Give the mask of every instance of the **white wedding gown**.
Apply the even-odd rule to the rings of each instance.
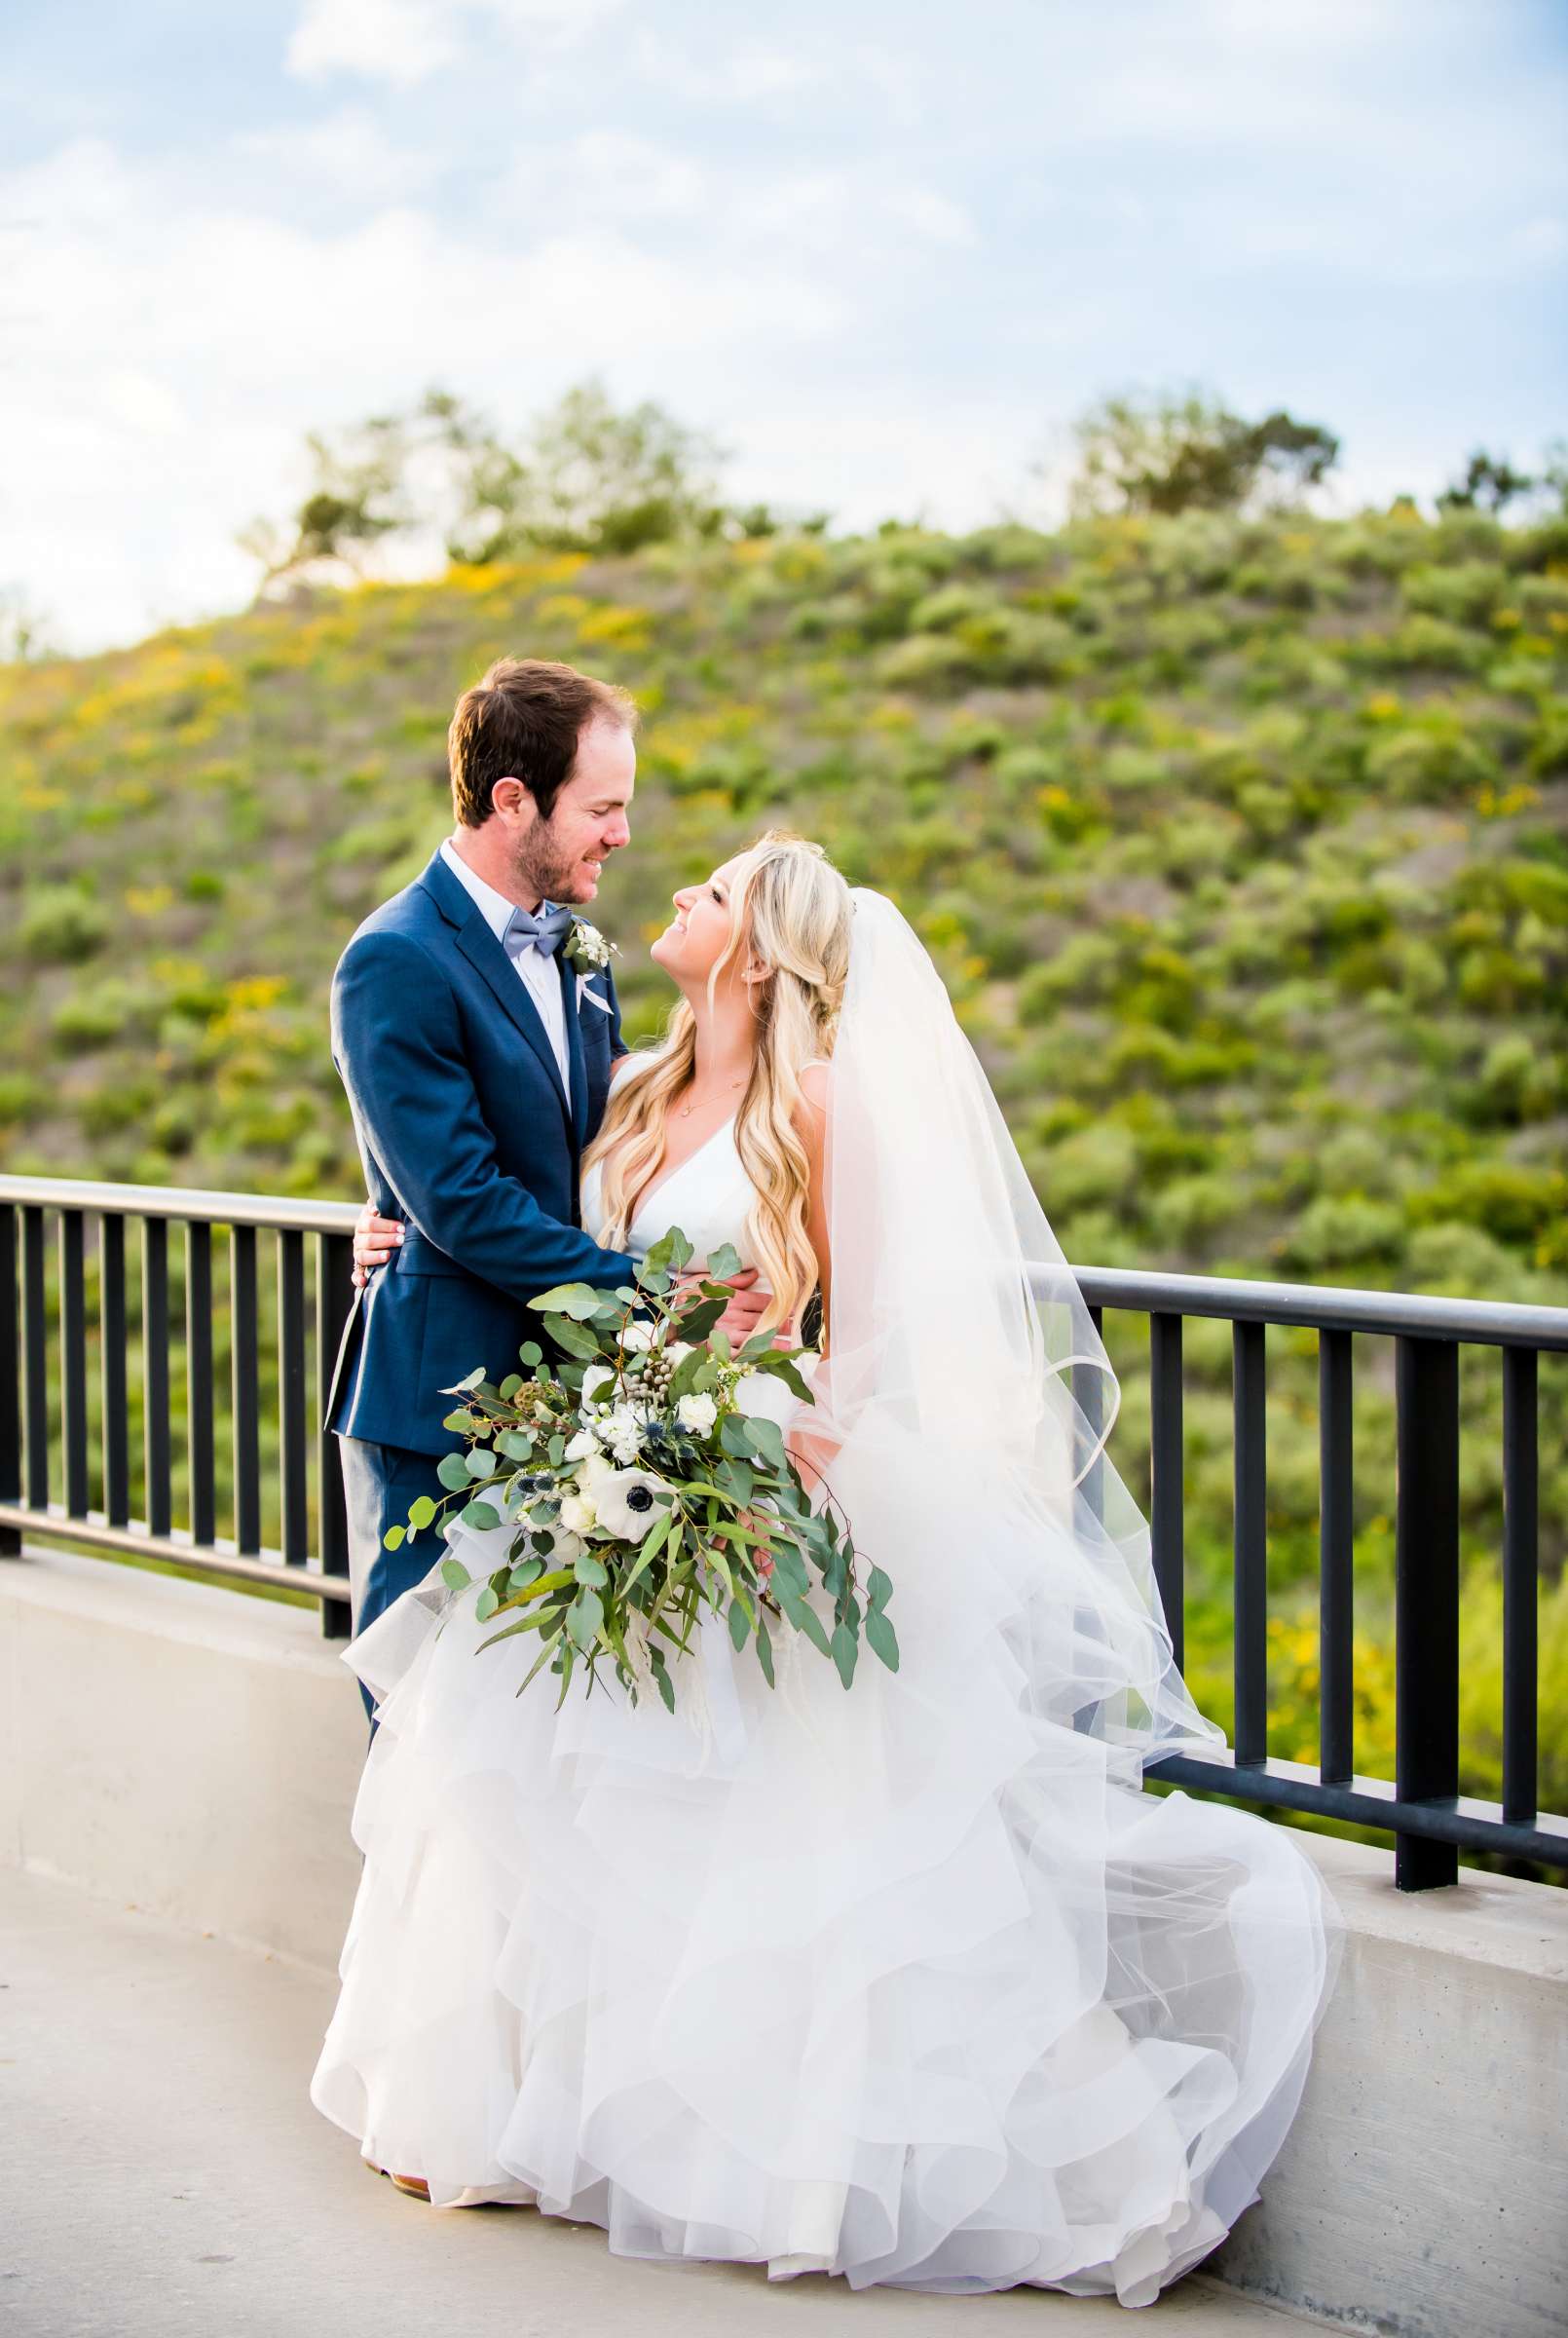
[[[433,1573],[349,1645],[345,1659],[380,1698],[379,1722],[352,1821],[365,1862],[312,2099],[379,2166],[425,2177],[438,2206],[504,2200],[604,2227],[616,2252],[669,2260],[730,2259],[951,2293],[1032,2283],[1141,2304],[1213,2248],[1251,2200],[1294,2115],[1333,1960],[1334,1921],[1313,1868],[1290,1834],[1227,1805],[1144,1793],[1116,1750],[1024,1704],[1016,1619],[1021,1611],[1006,1506],[918,1456],[861,1452],[837,1490],[863,1544],[891,1576],[903,1665],[895,1677],[867,1656],[846,1694],[832,1665],[782,1628],[777,1692],[714,1617],[678,1683],[680,1710],[573,1689],[560,1713],[546,1676],[517,1698],[532,1640],[475,1652],[474,1592],[449,1595]],[[744,1255],[747,1187],[729,1125],[647,1196],[627,1245],[639,1252],[673,1222],[705,1253],[727,1240]],[[589,1171],[583,1220],[599,1226],[598,1177]]]

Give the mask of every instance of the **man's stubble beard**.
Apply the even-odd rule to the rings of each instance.
[[[518,890],[530,896],[558,903],[574,903],[581,897],[574,888],[578,882],[578,863],[564,859],[560,848],[556,845],[550,823],[541,817],[518,846],[513,872]]]

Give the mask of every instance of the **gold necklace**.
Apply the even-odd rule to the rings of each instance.
[[[697,1108],[702,1099],[694,1099],[693,1102],[676,1107],[678,1116],[689,1117]],[[749,1076],[749,1073],[728,1083],[729,1090],[743,1086]]]

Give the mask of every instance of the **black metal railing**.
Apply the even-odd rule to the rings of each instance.
[[[1183,1324],[1206,1317],[1231,1325],[1234,1482],[1232,1553],[1235,1723],[1229,1754],[1168,1759],[1149,1774],[1185,1787],[1394,1832],[1399,1883],[1412,1890],[1455,1881],[1459,1848],[1568,1867],[1568,1818],[1537,1810],[1538,1357],[1568,1354],[1568,1310],[1111,1269],[1077,1270],[1092,1314],[1148,1318],[1150,1513],[1155,1569],[1179,1663],[1186,1612]],[[327,1632],[347,1630],[350,1593],[342,1487],[335,1442],[317,1424],[351,1293],[351,1206],[170,1189],[0,1176],[0,1550],[18,1551],[23,1534],[114,1552],[149,1554],[251,1582],[286,1583],[320,1600]],[[1268,1744],[1267,1332],[1272,1326],[1316,1334],[1319,1382],[1319,1762],[1271,1758]],[[1497,1349],[1502,1366],[1503,1800],[1498,1805],[1460,1795],[1460,1352]],[[1353,1343],[1360,1337],[1394,1340],[1396,1751],[1392,1781],[1354,1771]],[[262,1308],[261,1245],[271,1250],[277,1304]],[[1093,1426],[1102,1381],[1088,1374],[1079,1398]],[[214,1252],[213,1227],[228,1228],[227,1258]],[[220,1490],[232,1530],[218,1533]]]
[[[1151,1523],[1155,1570],[1178,1663],[1183,1655],[1184,1563],[1182,1325],[1189,1318],[1220,1318],[1232,1325],[1234,1732],[1228,1754],[1171,1757],[1148,1772],[1173,1784],[1395,1832],[1397,1882],[1412,1890],[1455,1882],[1459,1848],[1568,1867],[1568,1817],[1538,1811],[1539,1356],[1568,1352],[1568,1309],[1111,1269],[1081,1269],[1077,1279],[1099,1329],[1108,1309],[1147,1315],[1149,1323]],[[1317,1333],[1319,1376],[1319,1763],[1271,1759],[1267,1743],[1266,1330],[1273,1325]],[[1499,1805],[1460,1795],[1460,1349],[1469,1347],[1500,1349],[1503,1386],[1503,1800]],[[1354,1772],[1353,1341],[1357,1335],[1394,1339],[1396,1425],[1395,1633],[1395,1779],[1362,1777]]]
[[[22,1533],[102,1551],[172,1561],[229,1578],[288,1586],[319,1599],[328,1635],[349,1631],[346,1520],[337,1441],[320,1430],[327,1385],[352,1296],[352,1206],[236,1194],[5,1176],[0,1179],[0,1551],[18,1551]],[[263,1258],[268,1253],[276,1304],[263,1307]],[[215,1258],[213,1230],[228,1233]]]

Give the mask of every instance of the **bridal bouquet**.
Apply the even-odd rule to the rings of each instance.
[[[780,1350],[762,1333],[734,1352],[717,1326],[729,1295],[715,1278],[735,1273],[741,1262],[728,1246],[713,1253],[695,1298],[671,1296],[692,1246],[674,1228],[636,1266],[636,1283],[608,1294],[581,1283],[559,1286],[530,1301],[562,1361],[552,1365],[532,1340],[518,1354],[530,1372],[492,1385],[478,1370],[448,1393],[462,1401],[444,1424],[467,1439],[467,1452],[445,1455],[438,1470],[446,1500],[420,1497],[385,1539],[392,1549],[447,1514],[444,1531],[512,1529],[507,1556],[477,1591],[475,1616],[501,1625],[480,1646],[537,1632],[540,1651],[522,1686],[547,1667],[566,1693],[576,1673],[585,1674],[590,1694],[598,1666],[607,1662],[634,1704],[650,1682],[673,1713],[672,1657],[690,1652],[704,1605],[724,1614],[737,1654],[751,1639],[767,1684],[775,1681],[770,1623],[787,1625],[834,1662],[846,1689],[854,1677],[862,1638],[885,1666],[897,1670],[898,1642],[886,1610],[893,1584],[875,1566],[861,1587],[851,1534],[829,1496],[815,1510],[774,1420],[747,1409],[748,1384],[772,1376],[806,1403],[811,1397],[797,1364],[804,1349]],[[455,1554],[440,1568],[453,1591],[467,1590],[475,1578]]]

